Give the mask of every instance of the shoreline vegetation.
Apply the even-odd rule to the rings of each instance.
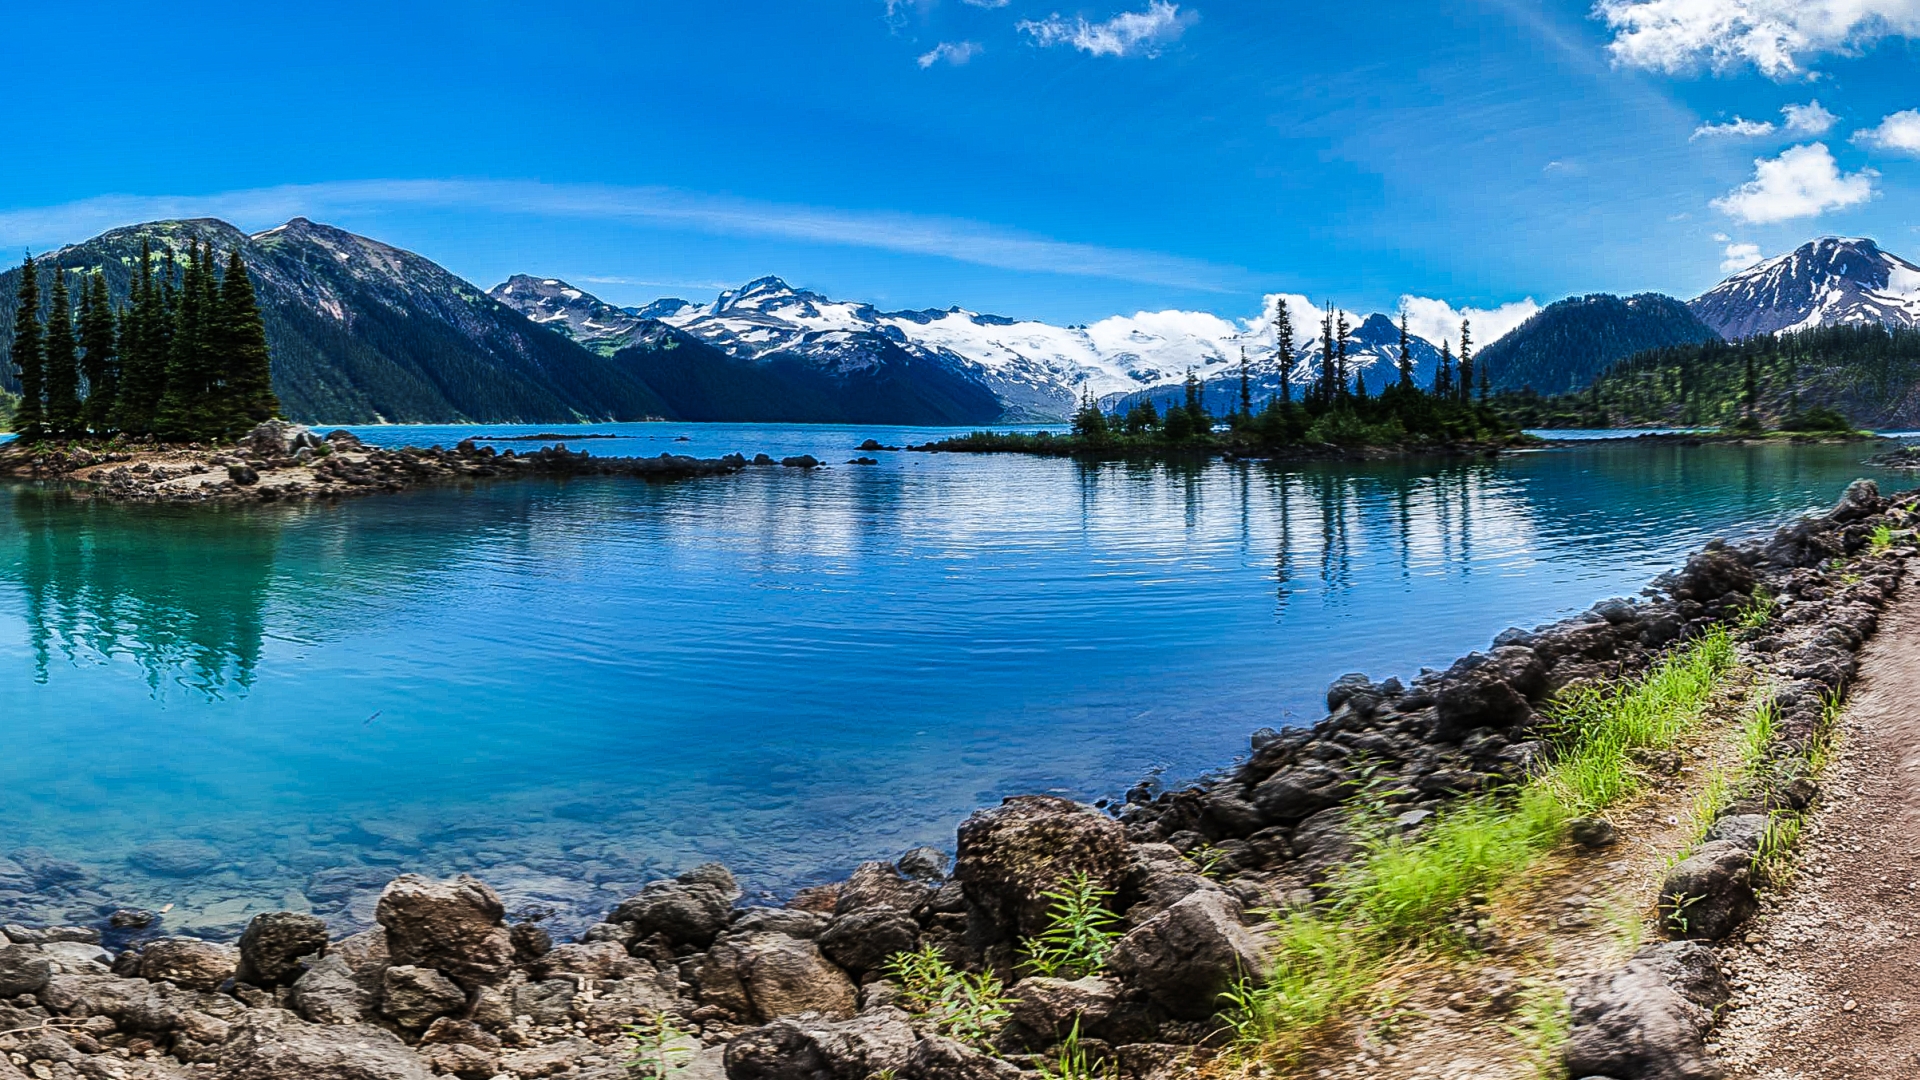
[[[508,916],[497,894],[474,876],[442,882],[401,873],[366,899],[373,923],[343,926],[294,910],[257,914],[236,943],[167,934],[165,911],[101,910],[95,926],[5,927],[0,950],[0,1050],[23,1062],[140,1080],[276,1078],[422,1080],[428,1076],[779,1080],[884,1076],[907,1080],[1172,1080],[1184,1076],[1399,1075],[1431,1058],[1409,1047],[1425,1025],[1474,1024],[1471,1047],[1502,1046],[1575,1076],[1709,1075],[1712,1010],[1726,995],[1715,953],[1755,910],[1760,889],[1786,886],[1800,819],[1819,799],[1819,768],[1861,649],[1915,553],[1920,491],[1889,498],[1860,480],[1830,513],[1793,522],[1759,543],[1709,545],[1637,599],[1611,599],[1560,623],[1499,634],[1489,648],[1407,682],[1348,674],[1328,688],[1328,715],[1309,728],[1255,731],[1247,758],[1215,778],[1172,791],[1142,783],[1111,804],[1017,795],[960,823],[953,853],[921,848],[765,906],[741,906],[744,892],[727,869],[710,864],[646,885],[572,942],[554,942],[537,911]],[[1594,895],[1651,843],[1642,898],[1607,916],[1628,946],[1616,960],[1588,948]],[[1563,880],[1583,908],[1527,897],[1549,879]],[[33,887],[59,891],[78,868],[52,860]],[[1577,968],[1559,947],[1586,948]]]

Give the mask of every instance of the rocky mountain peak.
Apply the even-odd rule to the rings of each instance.
[[[1728,339],[1841,324],[1880,323],[1892,326],[1920,326],[1920,267],[1888,252],[1868,238],[1821,237],[1787,253],[1736,273],[1688,305],[1697,317]]]

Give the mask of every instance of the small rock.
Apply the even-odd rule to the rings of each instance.
[[[1570,820],[1568,827],[1570,837],[1577,846],[1589,850],[1595,850],[1610,846],[1618,841],[1618,833],[1612,823],[1602,818],[1592,817],[1583,817]]]
[[[140,976],[150,981],[167,981],[186,989],[205,991],[215,990],[234,975],[239,958],[238,952],[234,947],[190,938],[164,938],[145,945],[140,955]]]

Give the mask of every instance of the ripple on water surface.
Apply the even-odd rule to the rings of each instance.
[[[0,766],[0,811],[10,828],[0,867],[0,917],[92,918],[113,907],[174,905],[173,928],[234,929],[254,910],[287,906],[364,920],[377,886],[397,870],[482,870],[517,903],[556,906],[577,923],[651,877],[715,857],[737,867],[751,890],[783,891],[927,841],[944,847],[966,811],[1018,791],[1111,795],[1150,772],[1185,778],[1232,761],[1252,728],[1316,720],[1325,684],[1347,670],[1406,675],[1480,646],[1509,624],[1539,622],[1638,587],[1711,537],[1752,532],[1832,501],[1864,468],[1859,447],[1641,447],[1609,444],[1470,463],[1155,466],[909,454],[807,474],[781,468],[665,486],[613,480],[519,482],[310,506],[208,509],[101,505],[18,486],[0,489],[0,652],[11,674],[0,694],[10,738]],[[634,425],[596,453],[809,453],[840,462],[867,436],[897,446],[938,433],[901,430]],[[410,441],[458,441],[462,429],[434,429]]]

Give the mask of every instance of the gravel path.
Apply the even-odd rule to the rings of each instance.
[[[1737,991],[1717,1036],[1730,1076],[1747,1080],[1857,1080],[1920,1076],[1920,588],[1909,587],[1883,616],[1881,629],[1862,654],[1862,676],[1843,721],[1840,751],[1823,781],[1823,806],[1804,842],[1801,874],[1739,944],[1724,951]]]

